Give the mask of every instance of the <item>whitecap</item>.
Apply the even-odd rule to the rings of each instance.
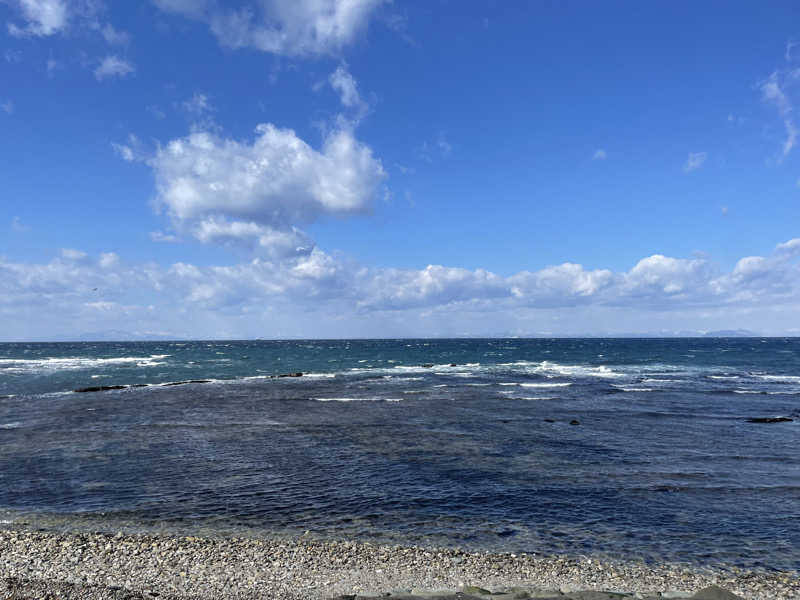
[[[51,357],[39,359],[28,359],[10,358],[0,359],[0,365],[4,365],[7,371],[22,373],[46,371],[77,370],[118,365],[135,364],[145,366],[152,364],[164,364],[152,361],[153,357],[164,358],[158,354],[153,356],[100,358],[78,357]]]
[[[752,374],[752,376],[761,380],[766,381],[780,383],[795,383],[800,382],[800,376],[782,375],[772,375]]]
[[[518,384],[522,387],[535,388],[544,388],[563,387],[567,387],[572,385],[572,383],[557,383],[522,383]]]
[[[310,399],[321,402],[343,402],[366,401],[374,401],[381,400],[378,398],[362,398],[340,397],[335,397],[325,398],[318,397]]]
[[[638,387],[628,386],[611,384],[612,386],[625,392],[653,392],[658,391],[654,388]]]
[[[21,422],[9,422],[11,423],[0,424],[0,429],[4,430],[8,430],[17,429],[21,426]]]

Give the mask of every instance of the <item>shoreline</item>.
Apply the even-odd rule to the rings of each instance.
[[[307,536],[280,538],[218,538],[174,535],[35,531],[31,528],[0,529],[0,596],[15,598],[115,598],[208,598],[324,600],[340,597],[421,596],[439,591],[439,598],[486,597],[486,593],[517,589],[505,598],[582,598],[591,590],[625,594],[617,596],[595,594],[592,598],[691,598],[694,593],[714,585],[737,596],[713,595],[720,600],[738,597],[748,600],[790,600],[800,598],[800,579],[797,572],[762,572],[722,566],[657,565],[583,557],[478,552],[449,548],[380,545],[368,542],[322,540]]]

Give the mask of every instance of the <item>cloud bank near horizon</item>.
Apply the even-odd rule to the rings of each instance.
[[[233,266],[201,266],[180,262],[165,267],[154,264],[128,264],[113,252],[90,256],[76,249],[66,249],[46,264],[16,263],[0,259],[0,284],[6,292],[0,299],[0,315],[11,316],[31,312],[58,315],[54,322],[72,321],[74,331],[93,331],[107,323],[189,337],[277,337],[282,335],[318,337],[315,332],[335,333],[337,328],[321,327],[313,321],[324,316],[349,331],[358,323],[386,322],[383,335],[398,335],[394,327],[399,322],[436,324],[439,333],[455,332],[464,322],[489,321],[518,327],[549,324],[535,317],[546,315],[554,333],[574,334],[573,324],[602,321],[604,316],[629,310],[632,325],[649,314],[655,324],[670,314],[701,319],[762,312],[775,316],[797,315],[800,286],[800,237],[777,245],[772,255],[743,257],[726,273],[706,258],[678,258],[655,255],[643,258],[624,273],[603,269],[586,270],[581,264],[566,263],[504,277],[488,271],[432,265],[422,269],[369,268],[339,260],[316,247],[305,253],[271,259],[260,257]],[[15,325],[4,334],[6,339],[46,337],[47,318]],[[299,320],[277,332],[268,325],[288,317]],[[206,324],[193,330],[185,328],[186,319]]]

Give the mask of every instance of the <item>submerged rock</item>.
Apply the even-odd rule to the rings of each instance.
[[[72,391],[79,393],[97,392],[111,390],[116,390],[125,389],[129,386],[123,385],[106,385],[102,386],[91,386],[83,388],[79,388]]]

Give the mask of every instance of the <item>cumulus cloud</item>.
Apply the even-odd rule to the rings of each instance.
[[[109,23],[103,22],[100,18],[107,8],[102,0],[4,0],[14,8],[20,20],[8,23],[8,30],[11,35],[18,37],[42,37],[60,34],[75,28],[97,32],[109,45],[125,45],[131,40],[128,33],[116,29]]]
[[[93,256],[79,250],[67,249],[47,264],[12,263],[0,258],[0,313],[17,316],[32,307],[58,309],[60,315],[81,315],[88,305],[100,312],[114,303],[114,307],[157,307],[146,312],[150,329],[169,329],[173,323],[164,321],[174,306],[181,307],[176,323],[198,318],[197,328],[208,319],[261,319],[275,305],[291,311],[329,311],[328,318],[345,319],[352,324],[375,315],[400,315],[404,319],[434,312],[442,319],[485,313],[508,315],[557,310],[561,316],[595,314],[616,315],[618,330],[629,331],[627,317],[634,313],[660,319],[670,314],[696,315],[699,321],[715,311],[724,316],[758,309],[755,314],[762,314],[764,305],[787,314],[800,309],[797,299],[800,291],[800,238],[778,244],[771,255],[742,257],[730,272],[723,272],[707,258],[687,259],[656,255],[643,258],[627,271],[590,270],[571,262],[504,277],[482,269],[473,270],[434,265],[421,269],[373,269],[343,262],[315,246],[274,258],[259,257],[231,266],[199,266],[180,262],[165,267],[148,264],[126,265],[114,252]],[[262,226],[220,222],[205,228],[205,235],[258,238],[271,233]],[[288,235],[283,246],[290,248],[299,241]],[[197,329],[197,336],[208,330]]]
[[[94,71],[95,78],[99,81],[111,77],[124,77],[135,72],[135,68],[132,63],[115,55],[107,55],[101,62]]]
[[[8,30],[10,34],[18,37],[31,36],[48,36],[58,33],[67,27],[69,13],[66,0],[12,0],[11,4],[17,8],[24,22],[21,26],[14,23],[8,23]]]
[[[684,172],[691,172],[696,170],[702,167],[706,160],[708,156],[708,152],[699,152],[693,153],[689,152],[687,160],[683,168]]]
[[[313,148],[289,129],[282,129],[270,124],[260,124],[255,131],[255,138],[252,142],[232,140],[207,132],[196,132],[160,147],[149,163],[155,174],[158,203],[172,219],[177,228],[190,231],[202,241],[239,238],[263,246],[270,240],[297,239],[296,225],[313,222],[324,216],[346,215],[368,211],[386,175],[380,161],[374,157],[370,148],[357,140],[348,128],[334,130],[325,138],[319,150]],[[303,247],[309,244],[303,240],[297,243]]]
[[[353,42],[358,34],[365,29],[370,16],[386,0],[263,0],[257,3],[248,2],[238,9],[232,10],[215,1],[169,0],[154,0],[156,5],[162,10],[205,22],[221,44],[232,48],[249,47],[279,55],[298,56],[330,54]]]

